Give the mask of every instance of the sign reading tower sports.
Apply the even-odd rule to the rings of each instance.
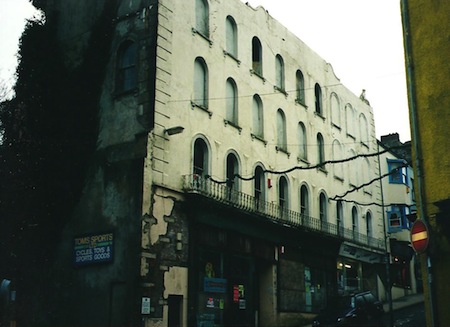
[[[74,238],[74,262],[75,266],[79,266],[92,264],[99,263],[111,262],[113,259],[113,247],[114,237],[113,233],[105,233],[103,234],[88,235]]]

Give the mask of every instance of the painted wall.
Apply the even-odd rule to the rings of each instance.
[[[449,135],[448,123],[450,119],[448,88],[450,68],[447,61],[450,45],[448,41],[450,36],[450,31],[447,27],[450,20],[450,3],[443,1],[420,1],[402,1],[404,33],[408,79],[410,115],[414,149],[418,148],[420,152],[413,152],[415,174],[423,185],[422,200],[418,204],[423,209],[425,217],[432,230],[430,247],[428,253],[431,257],[433,276],[433,285],[435,308],[435,324],[444,326],[450,324],[450,313],[447,309],[449,304],[448,295],[450,288],[447,278],[450,272],[450,253],[448,221],[448,203],[450,196],[450,187],[448,173],[450,165],[447,142]],[[431,325],[431,308],[429,299],[430,291],[424,278],[424,283],[427,313],[427,323]],[[426,257],[422,255],[422,273],[426,277]],[[440,209],[435,203],[442,201],[447,204],[447,208]],[[420,186],[417,180],[416,187]]]

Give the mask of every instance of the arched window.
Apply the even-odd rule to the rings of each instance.
[[[265,187],[265,182],[264,171],[262,167],[258,165],[255,169],[254,176],[255,176],[254,181],[254,195],[256,203],[256,207],[258,210],[261,206],[262,201],[265,201],[265,192],[266,194]]]
[[[262,101],[258,94],[253,96],[252,105],[253,127],[253,134],[263,139],[264,133],[263,110]]]
[[[208,168],[209,160],[209,153],[207,145],[205,141],[201,138],[197,138],[194,143],[193,166],[193,173],[200,176],[204,176],[209,174],[209,166]]]
[[[352,218],[352,231],[354,235],[354,237],[356,237],[358,232],[358,212],[356,207],[354,206],[353,206],[351,214]]]
[[[299,70],[297,70],[296,75],[296,101],[301,104],[305,105],[305,86],[303,73]]]
[[[275,79],[276,87],[281,90],[285,91],[285,71],[283,58],[278,54],[275,59],[275,72],[276,74]]]
[[[346,119],[346,123],[347,133],[349,136],[355,136],[354,130],[355,120],[354,114],[354,110],[350,104],[347,104],[345,108]]]
[[[360,134],[361,140],[360,140],[363,144],[368,145],[369,143],[369,133],[367,120],[364,114],[361,113],[359,117],[359,122]]]
[[[300,188],[300,212],[302,216],[309,216],[309,194],[308,189],[306,185],[302,185]]]
[[[262,65],[262,48],[260,40],[256,37],[253,37],[252,42],[252,70],[257,74],[261,76],[262,76],[263,72]]]
[[[344,226],[343,213],[343,207],[342,200],[338,200],[336,203],[336,217],[337,229],[338,235],[342,235],[344,231],[343,230]]]
[[[323,137],[321,133],[318,133],[317,136],[317,148],[318,162],[319,164],[325,162],[325,156],[324,141]],[[322,168],[325,169],[324,165]]]
[[[226,21],[226,51],[234,57],[237,58],[238,54],[237,30],[237,26],[235,21],[233,17],[229,16],[227,16]]]
[[[196,30],[200,33],[207,37],[209,37],[209,9],[208,2],[205,0],[195,0],[196,20]]]
[[[237,92],[237,88],[236,84],[232,78],[228,78],[226,84],[226,120],[236,125],[238,124],[238,105]]]
[[[372,237],[373,236],[372,221],[372,217],[371,212],[368,211],[366,214],[366,234],[368,237]]]
[[[288,192],[288,184],[287,180],[285,176],[281,176],[279,179],[279,204],[282,214],[286,211],[285,210],[289,209]]]
[[[303,217],[309,217],[309,194],[308,189],[305,184],[300,187],[300,213],[302,216]]]
[[[361,184],[365,184],[370,182],[372,180],[370,172],[371,172],[369,159],[367,158],[363,158],[363,165],[361,170],[362,172],[362,179]],[[370,184],[363,187],[363,191],[368,194],[372,194],[372,184]]]
[[[328,220],[328,213],[327,198],[326,196],[322,191],[319,196],[319,218],[321,223],[329,221]]]
[[[137,86],[137,50],[136,43],[131,41],[126,41],[119,47],[117,61],[116,91],[117,93],[121,93],[130,91],[134,90]]]
[[[287,139],[286,124],[286,120],[284,112],[280,109],[278,109],[277,114],[277,145],[280,150],[282,150],[287,151]]]
[[[239,189],[239,185],[237,176],[239,173],[239,165],[237,157],[232,153],[229,153],[227,157],[226,165],[226,169],[227,185],[230,190],[237,190]]]
[[[315,89],[315,111],[318,115],[323,116],[322,96],[322,93],[320,85],[316,83],[315,86],[314,91]]]
[[[348,169],[349,183],[353,186],[358,186],[359,180],[359,171],[357,168],[356,170],[354,169],[355,165],[354,160],[350,160],[348,163],[348,166],[347,171]],[[350,149],[348,153],[349,153],[349,158],[352,158],[356,156],[356,152],[352,149]]]
[[[194,104],[206,109],[208,106],[208,72],[206,64],[203,58],[198,57],[195,61],[194,66],[194,97],[193,102]]]
[[[336,93],[333,93],[331,96],[331,117],[333,125],[339,127],[341,126],[341,118],[340,105],[338,97]]]
[[[334,140],[333,142],[332,149],[333,160],[339,160],[343,159],[342,156],[342,147],[339,141],[338,140]],[[336,163],[332,165],[334,172],[334,176],[341,180],[343,179],[343,164],[341,163]]]
[[[307,158],[307,143],[306,130],[305,125],[301,122],[299,122],[298,127],[298,131],[299,151],[299,158],[306,160]]]

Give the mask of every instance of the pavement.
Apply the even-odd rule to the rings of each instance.
[[[410,306],[420,303],[424,301],[424,297],[423,294],[411,294],[413,295],[409,295],[395,299],[392,302],[392,307],[393,311],[401,309]],[[385,313],[389,312],[389,303],[387,302],[383,302],[383,306]]]

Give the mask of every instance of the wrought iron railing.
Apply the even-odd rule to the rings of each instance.
[[[183,188],[185,192],[198,194],[226,205],[261,217],[261,218],[270,220],[293,227],[299,227],[339,238],[370,247],[380,249],[384,249],[384,243],[382,239],[375,238],[355,231],[351,229],[344,228],[332,223],[316,218],[288,209],[276,204],[259,199],[256,197],[239,191],[223,183],[216,182],[211,179],[198,175],[185,175]]]

